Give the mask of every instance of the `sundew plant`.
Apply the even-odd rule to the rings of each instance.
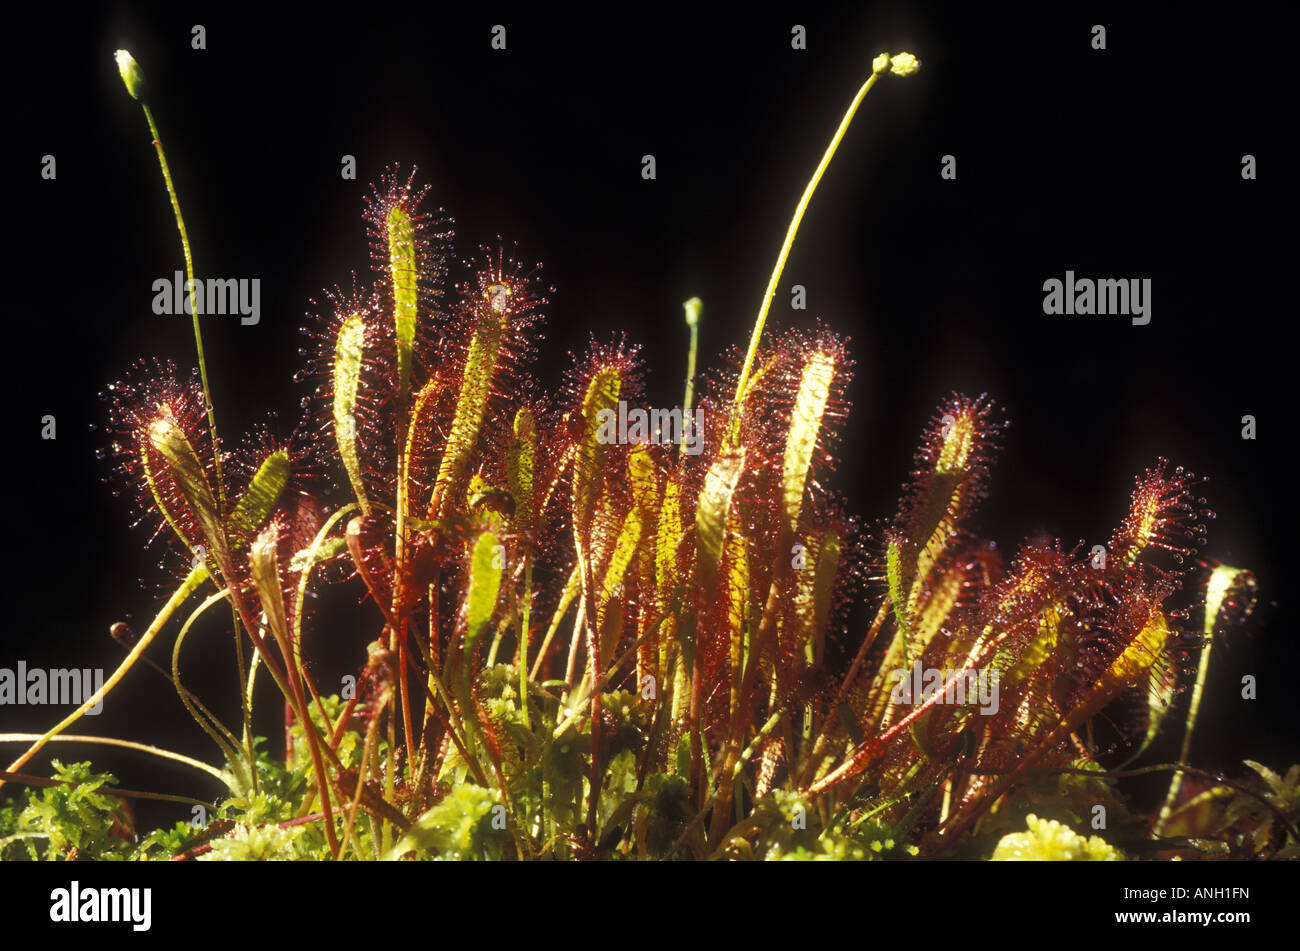
[[[565,306],[535,267],[512,261],[500,247],[458,259],[448,216],[429,207],[415,173],[389,167],[365,204],[374,280],[325,292],[303,330],[304,418],[287,436],[263,425],[236,446],[221,437],[203,347],[191,245],[140,67],[122,50],[116,60],[128,93],[142,105],[181,237],[197,355],[193,373],[147,359],[108,389],[107,454],[178,571],[177,586],[144,630],[112,625],[127,655],[91,698],[43,734],[0,734],[26,748],[0,775],[0,859],[53,859],[981,859],[1272,858],[1298,855],[1300,765],[1283,775],[1250,760],[1233,778],[1199,770],[1187,756],[1215,643],[1253,607],[1255,582],[1248,570],[1197,559],[1212,519],[1199,478],[1164,460],[1151,459],[1106,545],[1069,550],[1053,540],[1026,540],[1010,558],[971,529],[1008,422],[992,398],[953,393],[924,428],[897,513],[867,527],[825,483],[838,454],[857,450],[845,394],[854,367],[847,341],[825,325],[769,330],[766,318],[802,218],[858,107],[876,82],[911,76],[922,64],[909,53],[876,56],[797,205],[749,339],[696,377],[696,334],[705,306],[694,298],[683,307],[691,334],[682,404],[667,411],[645,406],[640,352],[621,335],[594,340],[553,393],[529,378],[547,308]],[[124,790],[88,762],[54,763],[52,777],[28,771],[36,754],[61,742],[113,744],[181,762],[220,780],[228,790],[219,808],[167,829],[138,831],[123,803],[139,796],[202,806],[188,795]],[[67,732],[142,662],[159,668],[214,747],[210,762],[135,741]],[[241,722],[224,722],[184,681],[186,637],[201,618],[233,638]],[[366,662],[338,687],[311,676],[312,648],[326,630],[353,643]],[[286,711],[282,738],[254,735],[257,678],[272,680]],[[316,595],[342,585],[364,606],[365,625],[340,632]],[[1125,779],[1146,772],[1170,779],[1162,808],[1131,810]],[[1182,755],[1176,763],[1141,763],[1159,732],[1182,727]],[[865,631],[849,625],[852,603],[867,604]],[[1184,723],[1165,714],[1190,689]],[[1093,726],[1103,716],[1118,738],[1101,740]]]

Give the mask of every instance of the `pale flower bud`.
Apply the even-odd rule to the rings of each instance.
[[[918,71],[920,67],[920,60],[910,53],[902,53],[892,56],[890,62],[890,69],[893,74],[900,76],[908,76]]]
[[[144,101],[147,96],[147,84],[143,73],[138,64],[130,53],[124,49],[118,49],[115,53],[115,58],[121,77],[128,92],[133,98],[139,101]]]

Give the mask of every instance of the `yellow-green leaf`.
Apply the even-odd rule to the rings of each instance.
[[[472,335],[449,437],[437,474],[430,504],[433,516],[438,517],[446,499],[463,476],[477,441],[490,396],[506,319],[506,314],[489,309],[479,315],[480,319]]]
[[[279,535],[278,526],[268,525],[254,540],[250,549],[250,561],[253,577],[266,618],[268,626],[283,650],[289,645],[289,631],[283,596],[283,588],[280,577],[277,551]]]
[[[712,597],[716,590],[719,566],[721,561],[728,517],[734,492],[744,468],[745,453],[743,448],[723,454],[707,471],[696,512],[696,529],[700,580],[707,597]]]
[[[662,598],[668,594],[677,581],[676,557],[682,534],[680,511],[680,487],[677,481],[670,477],[666,483],[659,514],[656,544],[656,585]]]
[[[470,656],[481,632],[491,619],[495,609],[504,567],[503,550],[495,534],[491,532],[483,532],[475,542],[471,558],[470,579],[466,602],[466,655]]]
[[[336,342],[333,385],[334,389],[333,413],[336,439],[340,454],[357,500],[365,514],[370,514],[370,505],[362,478],[360,461],[356,447],[356,409],[364,350],[365,335],[364,316],[355,312],[341,323]]]
[[[257,531],[270,516],[286,486],[290,476],[290,461],[288,453],[282,449],[269,454],[251,480],[247,491],[237,504],[229,520],[230,530],[235,539],[233,547],[238,548],[245,539]]]
[[[537,430],[532,410],[525,406],[519,409],[515,417],[513,428],[513,438],[508,449],[507,462],[507,475],[510,491],[516,506],[515,521],[526,530],[532,525],[532,509],[534,486],[534,470],[537,447]]]
[[[573,472],[572,513],[575,532],[585,531],[595,509],[595,504],[601,488],[601,468],[605,447],[599,438],[603,410],[615,414],[621,388],[621,375],[617,367],[600,368],[593,376],[584,395],[581,411],[582,430]]]
[[[793,532],[797,525],[802,506],[808,474],[835,373],[835,359],[832,354],[822,351],[814,351],[809,357],[804,366],[788,432],[783,465],[782,482],[783,496],[788,529]]]
[[[152,444],[166,459],[172,476],[188,501],[199,521],[214,555],[221,564],[228,555],[226,538],[217,502],[208,483],[202,464],[183,430],[166,418],[159,418],[149,426],[149,437]]]
[[[401,204],[395,204],[389,209],[387,220],[389,267],[393,290],[393,309],[396,333],[399,379],[399,392],[404,400],[409,388],[412,360],[412,351],[417,319],[417,301],[418,263],[416,259],[415,230],[409,213]]]

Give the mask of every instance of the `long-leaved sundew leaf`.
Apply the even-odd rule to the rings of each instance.
[[[358,449],[357,406],[366,339],[365,324],[366,317],[359,312],[348,316],[339,327],[334,356],[334,391],[333,410],[334,432],[339,454],[352,486],[356,498],[364,513],[369,514],[370,504],[362,474]]]

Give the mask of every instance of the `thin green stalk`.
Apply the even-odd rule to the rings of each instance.
[[[545,657],[555,634],[569,608],[576,599],[578,588],[578,570],[576,564],[570,575],[548,628],[547,632],[539,648],[537,657],[532,668],[529,673],[531,679],[536,680],[539,675]]]
[[[200,714],[206,719],[208,723],[220,730],[232,747],[242,755],[240,748],[240,741],[235,736],[209,708],[192,692],[176,679],[164,668],[145,655],[141,660],[150,667],[182,693]]]
[[[758,749],[762,742],[781,721],[786,712],[783,708],[771,715],[738,758],[733,768],[732,778],[737,777]],[[717,797],[717,788],[710,790],[700,809],[675,842],[663,856],[668,860],[686,841],[691,832],[702,820]]]
[[[220,721],[214,721],[221,732],[205,721],[190,698],[189,691],[183,687],[179,674],[179,658],[182,645],[191,627],[208,608],[227,597],[227,589],[223,589],[203,601],[191,614],[181,627],[173,646],[171,669],[171,678],[183,704],[194,720],[218,746],[234,768],[243,761],[251,773],[255,771],[255,761],[244,761],[244,754],[239,748],[237,742]],[[251,786],[251,775],[241,777],[241,781]]]
[[[41,750],[46,743],[54,739],[96,705],[117,685],[144,652],[175,611],[209,577],[206,568],[198,567],[192,570],[185,580],[172,595],[146,631],[141,636],[131,651],[104,684],[75,710],[43,735],[33,737],[34,743],[29,749],[7,767],[6,772],[16,772]],[[5,783],[0,778],[0,788]]]
[[[219,509],[224,518],[226,511],[226,497],[214,404],[209,383],[200,325],[200,316],[195,297],[195,276],[192,251],[174,183],[170,172],[160,134],[149,106],[142,102],[142,108],[152,135],[165,184],[176,220],[186,266],[188,303],[191,315],[202,388],[205,398],[210,435],[212,444]],[[245,664],[242,641],[239,635],[239,620],[238,611],[232,601],[231,607],[238,680],[242,684],[245,678]],[[245,705],[241,711],[244,722],[244,744],[249,758],[253,756],[251,709]],[[259,782],[254,771],[253,783]]]
[[[214,405],[208,376],[194,289],[196,285],[192,251],[186,227],[158,128],[146,99],[147,83],[137,63],[128,51],[118,50],[115,55],[120,74],[128,93],[141,104],[158,158],[165,185],[178,227],[186,269],[188,299],[213,451],[219,510],[224,519],[226,512],[226,498]],[[231,612],[239,683],[244,683],[245,670],[242,641],[239,635],[240,617],[232,598]],[[251,710],[246,705],[241,711],[244,722],[244,742],[250,759],[252,755],[252,735]],[[254,773],[255,788],[258,781]]]
[[[687,373],[682,408],[684,414],[692,408],[694,401],[694,387],[696,372],[698,345],[698,329],[703,305],[701,299],[694,296],[683,304],[685,312],[685,320],[690,332]],[[685,453],[685,439],[681,445],[681,451]]]
[[[310,574],[314,568],[321,548],[329,533],[342,517],[358,507],[356,503],[348,503],[328,518],[317,533],[308,549],[303,568],[300,573],[293,622],[294,661],[300,672],[303,670],[301,656],[301,627],[302,617]]]
[[[1212,572],[1207,584],[1206,599],[1203,623],[1203,646],[1200,657],[1197,676],[1192,693],[1185,732],[1178,762],[1185,766],[1189,759],[1191,742],[1208,673],[1214,633],[1220,610],[1227,600],[1230,592],[1239,582],[1253,589],[1254,582],[1249,573],[1226,565],[1220,565]],[[1183,773],[1177,770],[1174,775],[1153,831],[1156,837],[1162,836],[1180,792]]]
[[[131,749],[184,764],[213,776],[224,784],[228,784],[230,777],[216,768],[185,755],[144,743],[114,738],[72,734],[44,735],[29,733],[0,733],[0,742],[28,742],[37,741],[37,750],[47,742],[76,742],[97,745],[105,745]],[[15,773],[15,768],[11,766],[5,773]],[[24,762],[31,757],[26,755]]]
[[[769,310],[800,225],[814,193],[846,132],[860,104],[879,76],[894,61],[893,71],[899,75],[908,75],[919,66],[919,61],[905,53],[894,57],[882,53],[873,60],[873,73],[861,87],[850,104],[801,197],[789,226],[763,298],[737,385],[734,401],[735,411],[728,440],[734,446],[738,437],[740,409],[743,404],[749,379],[758,350]]]
[[[226,501],[221,469],[221,461],[214,409],[207,373],[198,313],[194,293],[195,282],[192,252],[185,224],[159,132],[149,106],[142,101],[141,105],[153,138],[153,144],[157,153],[165,184],[175,216],[182,245],[186,268],[188,301],[191,314],[202,387],[205,397],[211,439],[213,446],[217,487],[222,514],[225,514]]]
[[[1189,759],[1191,742],[1208,673],[1213,641],[1213,637],[1207,637],[1200,654],[1197,677],[1192,692],[1184,737],[1179,756],[1179,764],[1185,766]],[[1155,837],[1163,836],[1165,827],[1180,793],[1183,772],[1179,770],[1174,772],[1168,791],[1153,831]]]
[[[114,785],[110,788],[113,796],[118,797],[173,802],[189,805],[209,806],[208,802],[186,796],[152,792],[130,789]],[[42,788],[49,788],[60,785],[77,786],[75,781],[42,777],[19,773],[5,773],[0,770],[0,775],[8,781],[24,785]],[[23,832],[0,840],[0,844],[20,838],[27,837]],[[37,832],[38,837],[45,834]]]
[[[519,671],[520,705],[525,728],[531,729],[528,701],[528,669],[527,660],[528,656],[532,594],[532,565],[531,554],[526,554],[524,572],[524,594],[521,623]]]

